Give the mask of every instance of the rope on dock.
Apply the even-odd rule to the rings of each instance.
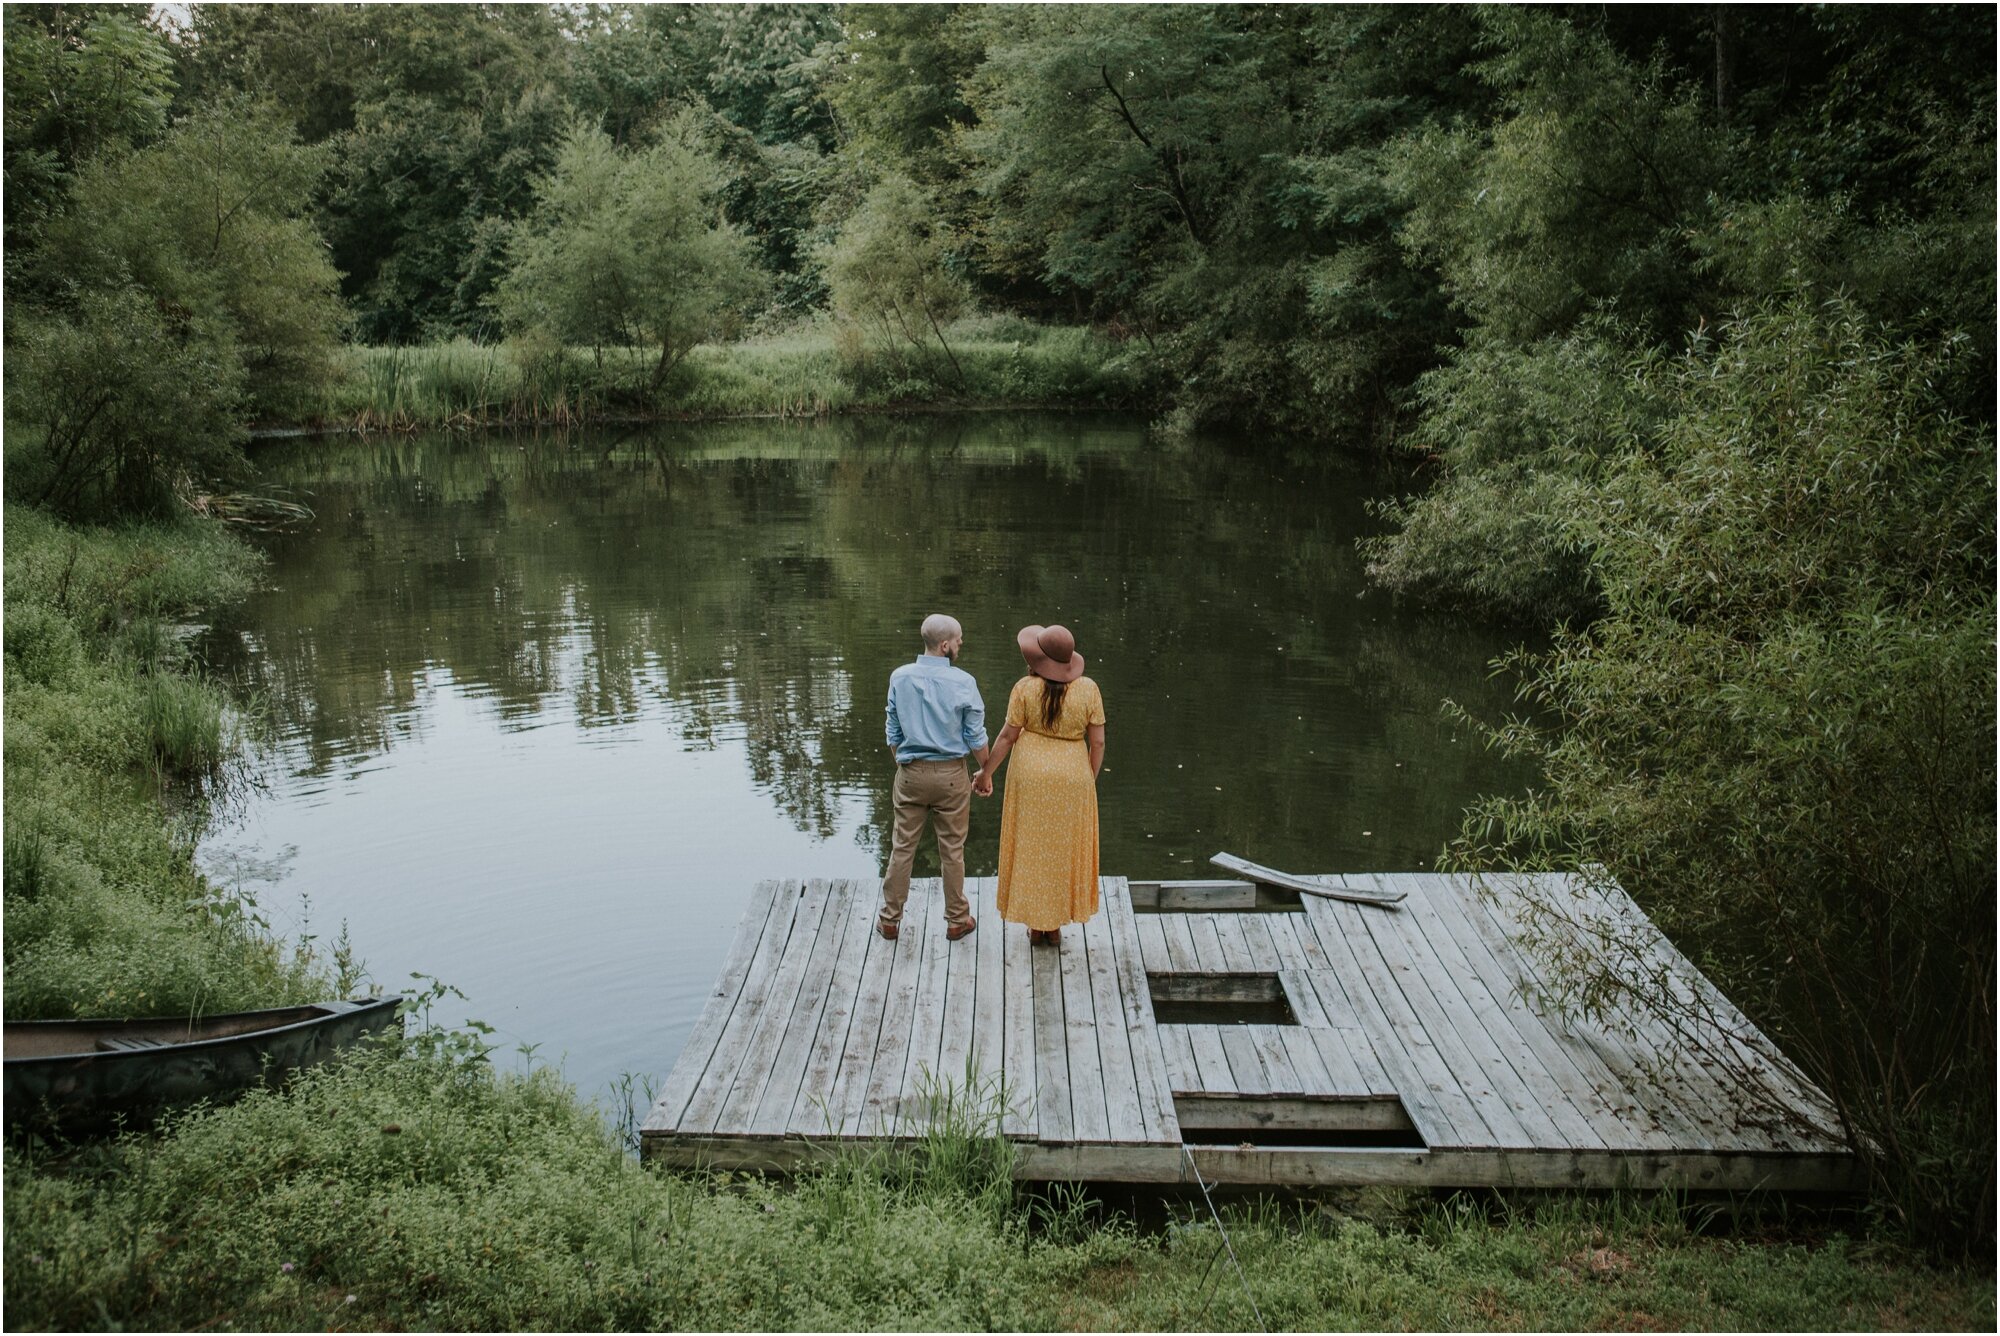
[[[1257,1321],[1259,1331],[1268,1334],[1268,1328],[1265,1324],[1240,1262],[1213,1202],[1209,1189],[1185,1143],[1181,1144],[1183,1156],[1201,1191],[1236,1274]]]

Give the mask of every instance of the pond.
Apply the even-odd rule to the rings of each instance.
[[[1129,418],[989,415],[631,428],[535,438],[500,435],[314,439],[258,447],[262,484],[305,500],[315,519],[270,540],[267,587],[217,620],[199,642],[205,661],[260,703],[272,726],[239,798],[203,839],[203,868],[253,897],[276,930],[330,940],[343,926],[374,979],[393,991],[426,973],[467,995],[438,1018],[476,1017],[495,1027],[496,1061],[557,1063],[588,1097],[625,1075],[660,1081],[700,1012],[747,899],[760,878],[879,877],[891,815],[882,704],[890,669],[920,652],[917,624],[934,609],[957,615],[996,730],[1022,667],[1014,632],[1028,622],[1067,623],[1107,701],[1109,750],[1100,789],[1103,871],[1133,877],[1205,877],[1222,849],[1298,872],[1427,868],[1476,794],[1520,789],[1530,777],[1444,717],[1446,697],[1497,720],[1513,701],[1487,663],[1519,637],[1398,605],[1366,584],[1354,540],[1375,525],[1367,505],[1403,485],[1373,465],[1218,440],[1165,445]],[[999,796],[975,806],[967,865],[974,876],[996,870]],[[937,871],[928,841],[917,874]]]

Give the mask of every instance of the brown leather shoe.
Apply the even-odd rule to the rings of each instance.
[[[892,941],[897,940],[899,933],[899,925],[886,923],[878,919],[876,926],[877,931],[884,939]]]
[[[969,916],[965,923],[947,928],[946,938],[951,941],[959,940],[971,934],[977,927],[977,920]]]

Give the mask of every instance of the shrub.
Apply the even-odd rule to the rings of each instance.
[[[8,454],[8,492],[11,498],[42,504],[66,516],[162,515],[210,481],[241,469],[237,413],[245,377],[229,330],[210,320],[163,307],[145,292],[130,285],[83,295],[70,317],[24,316],[12,321],[7,363],[9,421],[18,427]]]
[[[1541,722],[1515,721],[1492,736],[1545,769],[1546,788],[1474,808],[1451,855],[1458,867],[1602,867],[1643,902],[1665,930],[1804,1064],[1834,1099],[1855,1146],[1876,1170],[1887,1205],[1927,1242],[1954,1249],[1991,1243],[1994,1176],[1994,751],[1993,440],[1939,406],[1954,348],[1886,347],[1847,308],[1794,305],[1737,320],[1681,358],[1649,360],[1638,373],[1662,409],[1658,429],[1621,449],[1598,490],[1578,493],[1565,518],[1592,552],[1607,612],[1594,626],[1562,632],[1547,656],[1512,659]],[[1553,962],[1575,1004],[1626,991],[1641,1005],[1673,1012],[1683,1003],[1606,969],[1601,955],[1571,954]],[[1546,947],[1559,943],[1560,904],[1545,905]]]
[[[1570,518],[1586,512],[1604,461],[1641,434],[1656,412],[1644,387],[1627,373],[1626,335],[1613,322],[1591,320],[1569,333],[1520,348],[1489,340],[1458,351],[1445,365],[1419,378],[1416,393],[1424,412],[1407,445],[1433,459],[1445,475],[1426,491],[1380,508],[1396,530],[1362,542],[1370,576],[1400,593],[1502,620],[1575,618],[1598,608],[1588,537]]]

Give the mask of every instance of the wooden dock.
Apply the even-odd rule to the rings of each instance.
[[[874,933],[877,881],[766,882],[757,888],[710,1000],[641,1130],[643,1154],[671,1165],[786,1171],[847,1143],[908,1143],[921,1136],[946,1085],[996,1103],[1022,1178],[1130,1182],[1231,1184],[1849,1189],[1859,1182],[1825,1097],[1676,951],[1622,892],[1600,893],[1571,878],[1547,889],[1569,898],[1580,919],[1609,917],[1637,934],[1643,965],[1710,1001],[1710,1032],[1690,1037],[1639,1014],[1560,1019],[1537,1002],[1538,964],[1520,946],[1520,883],[1429,874],[1377,874],[1340,880],[1407,894],[1398,909],[1332,901],[1243,882],[1102,882],[1102,911],[1055,947],[1030,947],[1023,928],[1000,920],[990,877],[967,882],[980,930],[947,943],[937,881],[915,882],[898,941]]]

